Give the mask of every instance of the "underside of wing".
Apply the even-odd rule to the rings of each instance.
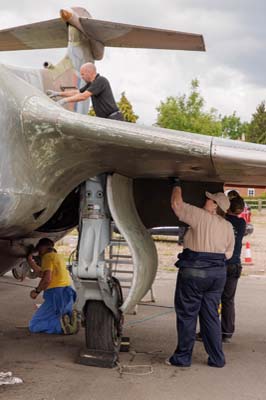
[[[80,18],[80,22],[85,33],[92,38],[101,42],[104,46],[111,47],[138,48],[157,49],[180,50],[205,51],[204,39],[202,35],[181,32],[162,29],[158,29],[132,25],[98,20],[86,18]]]
[[[45,21],[11,28],[0,31],[0,51],[30,50],[33,49],[58,48],[66,47],[68,42],[68,30],[66,24],[60,19],[55,19],[53,20]]]

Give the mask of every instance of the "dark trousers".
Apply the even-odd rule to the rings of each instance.
[[[216,367],[223,367],[225,363],[225,359],[222,346],[221,324],[219,318],[218,309],[220,302],[226,279],[226,268],[208,268],[197,270],[195,269],[185,268],[180,270],[177,280],[175,296],[175,305],[177,317],[178,344],[175,352],[170,359],[171,364],[182,366],[191,366],[192,353],[195,341],[197,318],[199,316],[202,337],[205,349],[209,356],[208,361],[208,365]]]
[[[221,317],[222,325],[222,334],[224,337],[231,338],[235,330],[235,296],[238,280],[241,274],[242,267],[238,264],[231,264],[233,265],[228,265],[227,270],[227,277],[226,282],[222,296],[222,313]]]

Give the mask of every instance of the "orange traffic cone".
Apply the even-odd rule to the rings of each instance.
[[[250,244],[249,242],[246,242],[245,255],[245,263],[252,263],[252,258]]]

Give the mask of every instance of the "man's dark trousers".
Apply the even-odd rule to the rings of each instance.
[[[222,296],[222,333],[223,337],[231,338],[235,330],[235,296],[238,280],[241,275],[242,268],[241,264],[229,264],[227,267],[227,277],[226,282]]]
[[[177,317],[178,345],[176,350],[170,360],[173,365],[186,366],[190,366],[195,339],[197,319],[199,315],[201,333],[205,349],[209,356],[208,365],[216,367],[224,367],[225,361],[222,346],[221,324],[219,318],[218,309],[220,302],[226,279],[226,269],[223,267],[205,268],[201,269],[191,268],[180,268],[178,276],[175,295],[175,306]]]

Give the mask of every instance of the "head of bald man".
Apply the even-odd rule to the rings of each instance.
[[[95,65],[92,63],[88,62],[88,63],[83,64],[80,69],[80,75],[83,80],[88,83],[94,81],[95,78],[97,74],[97,71]]]

